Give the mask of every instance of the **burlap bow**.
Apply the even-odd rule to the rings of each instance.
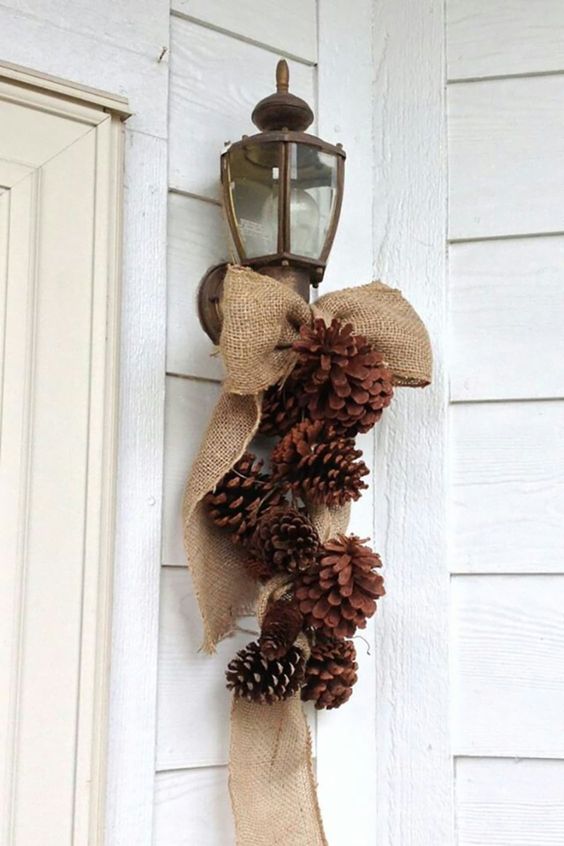
[[[363,335],[386,357],[397,385],[423,386],[431,379],[431,352],[427,332],[419,317],[399,293],[378,282],[325,295],[311,306],[289,288],[249,269],[233,267],[226,274],[223,303],[223,325],[219,346],[227,371],[224,387],[187,482],[183,511],[187,555],[204,624],[204,650],[212,652],[220,639],[232,631],[236,617],[252,608],[257,598],[257,588],[244,571],[244,551],[207,519],[201,501],[242,455],[258,428],[263,390],[281,380],[296,363],[291,343],[298,338],[300,326],[321,315],[328,322],[335,316]],[[309,732],[299,696],[268,706],[234,698],[231,718],[230,789],[239,846],[327,846],[317,800]],[[317,507],[309,512],[322,540],[347,528],[349,510]],[[277,579],[263,587],[255,609],[260,623],[269,596],[278,586]]]
[[[334,317],[350,324],[383,354],[393,372],[395,385],[416,386],[427,385],[431,380],[432,360],[429,339],[424,324],[400,292],[377,282],[328,294],[310,306],[296,293],[279,282],[246,268],[230,267],[226,275],[223,302],[223,325],[219,345],[227,374],[221,394],[188,479],[183,508],[186,550],[204,625],[204,650],[212,652],[219,640],[231,632],[236,618],[252,608],[256,595],[256,583],[247,576],[243,564],[244,550],[232,543],[226,534],[212,525],[204,513],[202,499],[243,454],[258,428],[262,391],[285,376],[296,362],[291,343],[298,338],[300,325],[310,324],[315,316],[322,315],[327,321]],[[349,512],[339,513],[320,508],[314,516],[323,539],[334,530],[344,530]]]

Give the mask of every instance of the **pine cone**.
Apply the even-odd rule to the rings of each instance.
[[[282,436],[302,418],[302,411],[298,402],[298,395],[296,386],[293,381],[287,381],[282,385],[275,385],[267,389],[263,397],[260,423],[258,433],[267,436]]]
[[[244,566],[246,571],[251,578],[259,582],[264,582],[271,578],[273,574],[269,566],[266,565],[261,558],[251,552],[244,562]]]
[[[291,595],[286,594],[279,599],[270,602],[263,619],[259,641],[260,650],[266,659],[271,660],[283,657],[293,645],[302,628],[303,618],[295,600]]]
[[[328,636],[319,635],[311,649],[311,654],[306,667],[305,682],[300,695],[304,701],[314,701],[316,709],[329,709],[336,708],[348,701],[352,693],[352,689],[357,680],[357,673],[356,652],[354,644],[350,641]]]
[[[272,454],[273,479],[301,494],[313,504],[325,504],[329,506],[341,506],[351,500],[357,500],[360,496],[360,491],[368,487],[361,479],[370,472],[364,463],[358,460],[362,455],[362,451],[355,449],[354,439],[337,433],[332,426],[327,427],[320,421],[313,422],[305,421],[295,426],[276,446]]]
[[[307,626],[341,637],[351,637],[358,628],[365,628],[367,619],[376,612],[376,599],[385,593],[383,579],[375,570],[381,566],[380,558],[356,536],[338,535],[335,539],[325,542],[319,557],[319,569],[299,575],[295,588],[295,595]]]
[[[282,658],[269,661],[262,655],[258,642],[252,642],[238,652],[236,657],[229,663],[226,673],[227,688],[233,690],[235,696],[254,702],[271,704],[291,697],[299,688],[303,682],[305,667],[303,651],[293,645]]]
[[[294,572],[305,570],[314,565],[319,547],[319,535],[307,516],[293,508],[280,506],[266,510],[259,520],[253,538],[253,548],[272,574],[282,571]]]
[[[245,453],[242,457],[215,487],[213,491],[206,494],[203,501],[208,515],[215,524],[233,533],[233,540],[237,542],[247,540],[253,533],[258,518],[264,509],[282,503],[284,498],[275,488],[270,477],[261,473],[263,460],[256,462],[256,457],[251,453]]]
[[[360,432],[367,432],[380,418],[385,407],[389,405],[393,395],[392,372],[385,363],[382,355],[371,347],[364,336],[354,334],[352,324],[342,324],[336,317],[328,327],[322,319],[316,319],[312,327],[301,326],[300,337],[292,346],[299,354],[298,362],[292,374],[293,379],[300,383],[300,402],[313,420],[330,420],[338,431],[354,435]]]

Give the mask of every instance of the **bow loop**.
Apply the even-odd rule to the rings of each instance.
[[[227,391],[243,395],[255,395],[280,380],[291,367],[296,357],[290,346],[299,336],[299,325],[311,322],[311,314],[307,303],[295,292],[274,279],[245,268],[229,267],[225,278],[223,300],[223,323],[219,345],[227,372],[224,386]]]

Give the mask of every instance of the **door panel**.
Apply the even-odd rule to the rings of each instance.
[[[0,86],[0,186],[0,282],[3,336],[0,351],[1,396],[0,463],[0,687],[7,695],[0,702],[0,755],[8,764],[0,770],[2,842],[14,846],[55,846],[99,842],[102,821],[98,814],[104,771],[98,748],[103,731],[107,669],[110,548],[101,530],[112,528],[115,410],[116,276],[107,251],[117,250],[116,186],[110,191],[111,180],[121,176],[115,162],[121,151],[119,120],[99,109],[96,122],[84,119],[84,108],[78,105],[75,119],[69,116],[69,101],[62,99],[61,114],[55,113],[52,96],[38,92],[32,104],[28,88],[17,102],[20,85]]]

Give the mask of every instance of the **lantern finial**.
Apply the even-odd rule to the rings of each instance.
[[[289,68],[286,60],[282,59],[278,63],[276,69],[276,75],[277,93],[287,93],[289,89]]]
[[[276,70],[276,92],[259,102],[252,113],[252,120],[261,131],[270,131],[285,130],[303,132],[310,126],[314,118],[311,108],[304,100],[289,92],[289,69],[287,61],[283,59],[278,62]]]

